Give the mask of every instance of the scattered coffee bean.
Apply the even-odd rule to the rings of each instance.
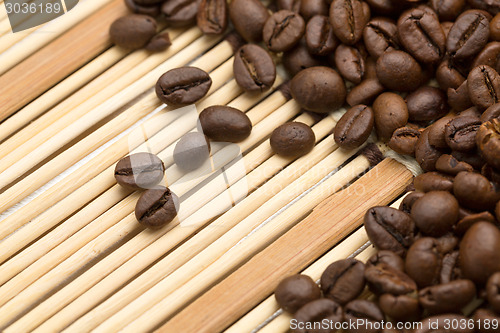
[[[439,65],[436,70],[436,79],[441,89],[445,91],[449,88],[456,89],[464,82],[466,78],[455,66],[453,62],[449,59],[445,58]]]
[[[329,54],[335,50],[339,43],[339,42],[334,33],[331,25],[330,25],[328,17],[323,15],[315,15],[308,21],[305,32],[306,45],[310,53],[314,55],[324,56]]]
[[[435,120],[442,117],[447,114],[448,110],[448,104],[447,106],[446,96],[442,90],[433,87],[424,86],[409,94],[406,99],[409,115],[409,120],[417,122]]]
[[[207,72],[195,67],[182,67],[170,70],[160,77],[156,84],[156,94],[163,103],[174,106],[183,106],[195,103],[205,96],[212,85],[212,81]]]
[[[343,43],[348,45],[352,45],[358,42],[362,38],[363,30],[370,17],[370,9],[367,3],[359,0],[333,0],[329,12],[330,22],[338,39]]]
[[[384,92],[385,88],[376,78],[364,80],[359,84],[351,89],[347,95],[346,102],[351,106],[362,104],[368,105],[372,103],[380,93]]]
[[[474,283],[469,280],[456,280],[448,283],[432,286],[422,289],[419,293],[419,301],[423,308],[433,314],[438,314],[452,312],[458,312],[470,302],[472,301],[476,294],[476,289]]]
[[[461,276],[458,259],[459,255],[459,251],[454,251],[447,253],[443,256],[441,266],[439,279],[441,284],[450,282],[459,279]],[[457,240],[456,239],[458,245],[458,238]]]
[[[440,277],[440,272],[443,256],[440,250],[439,244],[435,238],[424,237],[415,241],[408,250],[405,263],[405,271],[417,284],[421,288],[433,285],[439,283]]]
[[[262,32],[264,25],[269,17],[270,16],[265,6],[258,0],[232,0],[229,6],[229,14],[232,22],[237,32],[248,42],[258,42],[262,40]]]
[[[408,120],[409,115],[407,105],[402,97],[392,92],[386,92],[377,97],[373,104],[373,109],[375,117],[375,125],[379,138],[384,141],[388,141],[392,136],[393,132],[397,129],[406,125]]]
[[[480,212],[482,213],[477,213],[468,215],[460,219],[455,228],[455,233],[459,235],[464,235],[473,224],[480,222],[489,222],[495,224],[496,222],[495,217],[489,212]]]
[[[482,156],[487,163],[498,170],[500,170],[500,119],[494,119],[481,125],[477,133],[477,137],[476,138],[479,150]]]
[[[307,333],[317,331],[315,330],[310,330],[306,328],[306,323],[312,325],[315,323],[320,323],[324,320],[331,322],[335,325],[335,323],[342,322],[343,318],[343,312],[341,306],[332,300],[323,298],[308,303],[302,307],[295,313],[294,318],[298,324],[297,326],[302,328],[293,329],[293,333]]]
[[[415,147],[421,132],[414,128],[408,127],[400,127],[394,131],[391,138],[388,143],[388,146],[395,151],[400,154],[409,155],[414,155],[415,151]]]
[[[394,252],[386,250],[381,250],[372,255],[366,264],[366,268],[383,264],[387,265],[395,269],[400,271],[404,271],[404,260],[398,255]]]
[[[459,161],[451,155],[447,154],[442,154],[436,162],[436,169],[441,172],[454,176],[463,171],[471,172],[474,170],[472,166],[465,162]],[[451,187],[452,185],[454,183],[451,183]]]
[[[266,50],[255,44],[248,44],[241,47],[235,54],[233,66],[233,70],[236,82],[246,91],[253,92],[258,91],[262,92],[271,88],[276,78],[276,68],[272,58]]]
[[[358,105],[351,108],[341,117],[336,126],[334,132],[334,137],[335,141],[341,148],[352,149],[359,147],[367,140],[370,135],[374,125],[374,117],[373,110],[365,105]]]
[[[288,277],[282,280],[278,285],[275,291],[275,296],[276,300],[280,306],[284,310],[290,313],[294,313],[306,304],[320,298],[321,296],[321,291],[317,284],[307,275],[297,274]]]
[[[423,83],[424,79],[422,69],[416,60],[412,56],[405,52],[401,51],[389,51],[384,53],[378,58],[376,67],[378,79],[379,79],[381,83],[389,89],[399,91],[412,91],[418,88]]]
[[[460,15],[455,22],[450,31],[446,43],[446,47],[451,56],[457,59],[463,59],[471,57],[478,53],[487,43],[489,35],[489,20],[483,12],[476,10],[467,10]]]
[[[286,69],[291,76],[295,76],[299,72],[304,69],[318,66],[322,66],[326,63],[324,59],[311,54],[308,50],[305,44],[299,42],[298,45],[291,50],[283,54],[283,64]]]
[[[456,19],[463,10],[465,4],[465,0],[431,0],[430,3],[431,8],[436,12],[439,17],[440,21],[452,21]]]
[[[228,142],[232,142],[234,143],[242,141],[250,135],[252,128],[251,122],[247,115],[238,109],[227,106],[215,105],[207,108],[202,111],[199,116],[200,124],[204,134],[211,139],[215,141]]]
[[[400,210],[408,214],[411,214],[411,209],[416,200],[424,196],[425,193],[421,192],[420,192],[415,191],[411,192],[407,195],[405,197],[401,203],[399,209]]]
[[[164,2],[161,9],[165,20],[168,24],[174,27],[181,27],[194,24],[196,21],[196,17],[198,12],[199,6],[201,0],[170,0]]]
[[[481,116],[480,119],[483,123],[488,122],[494,119],[499,119],[500,121],[500,103],[496,103],[488,108]]]
[[[288,157],[297,157],[305,155],[313,149],[315,144],[315,135],[310,126],[299,122],[289,122],[280,126],[273,131],[270,138],[270,144],[274,152],[277,154]]]
[[[413,321],[418,320],[421,312],[418,299],[415,298],[408,295],[400,295],[384,294],[379,297],[379,305],[382,311],[387,315],[393,319],[397,321]]]
[[[156,155],[144,152],[130,155],[120,160],[116,165],[114,174],[118,184],[129,189],[140,189],[149,188],[158,184],[163,179],[165,168],[163,162]]]
[[[160,228],[171,222],[177,215],[179,207],[179,200],[177,196],[167,188],[163,188],[159,189],[148,189],[141,195],[137,202],[135,209],[135,215],[140,224],[146,227],[155,229]]]
[[[201,0],[197,15],[197,24],[201,31],[206,34],[222,34],[226,29],[228,23],[227,10],[227,2],[224,0]]]
[[[489,18],[491,18],[491,15],[495,15],[499,13],[500,11],[500,5],[497,1],[493,0],[468,0],[468,4],[474,8],[481,9],[485,11],[484,14]]]
[[[117,45],[125,48],[136,49],[143,47],[156,35],[157,27],[156,21],[151,16],[136,14],[131,14],[117,19],[110,26],[109,32],[111,40]]]
[[[479,107],[483,108],[487,108],[500,101],[500,75],[492,68],[485,65],[474,68],[469,74],[467,80],[469,95],[472,102]]]
[[[416,283],[407,275],[402,271],[393,268],[386,264],[382,263],[376,266],[368,267],[365,271],[365,278],[370,290],[377,295],[387,294],[400,295],[410,294],[416,291],[417,287]]]
[[[209,158],[210,152],[210,144],[207,138],[203,133],[193,132],[184,135],[177,143],[174,149],[173,157],[176,164],[179,168],[185,171],[191,171],[198,168]]]
[[[161,7],[160,3],[158,3],[147,5],[140,4],[138,1],[134,0],[124,0],[125,4],[129,10],[136,14],[140,14],[145,15],[152,17],[155,17],[161,14]]]
[[[302,17],[298,14],[292,11],[286,10],[281,10],[269,16],[263,28],[263,40],[269,50],[276,52],[281,52],[288,51],[296,45],[303,35],[305,31],[305,23]]]
[[[159,52],[164,51],[170,47],[171,45],[170,37],[168,33],[169,32],[164,32],[153,37],[148,43],[145,47],[146,50],[153,52]]]
[[[355,329],[346,329],[345,331],[349,333],[359,332],[374,333],[380,330],[373,328],[376,327],[375,323],[383,321],[385,318],[382,312],[378,306],[373,302],[366,300],[357,299],[350,302],[345,306],[344,313],[344,320],[348,323],[362,323],[358,326],[354,325]],[[347,327],[351,327],[350,325]]]
[[[421,134],[419,138],[415,147],[415,157],[417,161],[424,171],[431,171],[435,170],[435,164],[438,159],[443,153],[437,149],[429,143],[429,129],[425,129]]]
[[[446,142],[451,149],[458,151],[470,151],[476,148],[476,134],[482,122],[478,118],[471,116],[460,116],[453,119],[445,125],[445,138]]]
[[[364,275],[365,265],[360,261],[353,259],[345,259],[333,263],[326,268],[321,277],[321,287],[324,296],[342,305],[343,305],[353,300],[361,294],[365,286],[365,280]]]
[[[414,180],[414,186],[417,191],[425,192],[438,191],[444,191],[453,192],[453,177],[448,175],[437,172],[428,172],[418,175]],[[440,158],[444,156],[443,154]]]
[[[334,57],[336,66],[340,73],[345,79],[354,83],[360,83],[363,78],[365,74],[365,55],[361,52],[359,48],[342,44],[336,48]]]
[[[500,42],[492,42],[487,44],[484,48],[475,58],[472,64],[471,69],[481,65],[486,65],[494,69],[498,72],[500,69]]]
[[[326,1],[322,0],[301,0],[300,5],[299,14],[303,17],[305,21],[309,21],[313,16],[317,15],[328,16],[329,11],[329,7]]]
[[[393,20],[383,17],[371,19],[363,30],[363,40],[366,48],[372,57],[377,58],[387,51],[396,50],[399,48],[399,41],[397,31],[397,26]]]
[[[481,170],[481,169],[485,164],[485,162],[481,157],[478,152],[474,151],[472,152],[468,152],[452,151],[451,154],[454,157],[458,160],[469,164],[476,170]]]
[[[453,195],[445,191],[433,191],[427,193],[413,204],[411,214],[414,221],[419,230],[425,234],[431,236],[441,236],[449,232],[458,220],[458,210],[459,206],[457,201]]]
[[[454,183],[454,194],[461,206],[478,211],[489,210],[494,208],[498,200],[500,200],[500,192],[498,192],[493,184],[485,177],[479,174],[470,172],[459,172],[455,178]]]

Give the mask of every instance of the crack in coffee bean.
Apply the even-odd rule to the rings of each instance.
[[[404,236],[403,236],[392,226],[388,224],[378,215],[376,211],[372,211],[371,213],[377,223],[394,238],[399,243],[404,247],[406,247],[409,245],[407,241],[405,241]]]
[[[482,20],[481,16],[477,15],[477,17],[472,23],[463,33],[461,37],[458,41],[457,46],[458,49],[461,49],[474,33],[478,28]],[[456,54],[456,52],[452,52],[452,56]]]
[[[439,58],[442,56],[442,52],[440,47],[439,46],[428,32],[422,25],[420,21],[422,19],[423,15],[419,17],[414,16],[410,17],[414,22],[418,28],[419,30],[425,38],[429,46],[431,46],[435,51],[438,54]]]
[[[255,64],[248,59],[244,51],[245,50],[240,50],[240,55],[245,67],[252,79],[254,83],[260,87],[264,85],[262,81],[259,79],[255,65]]]
[[[346,0],[344,3],[344,8],[346,8],[347,14],[348,24],[350,29],[351,35],[352,36],[354,36],[355,28],[354,16],[353,9],[352,5],[351,0]]]
[[[140,217],[141,220],[150,217],[163,207],[168,200],[171,199],[171,192],[167,189],[160,198],[157,202],[156,202],[143,214]]]
[[[179,90],[183,90],[188,91],[192,88],[197,87],[204,84],[205,83],[209,82],[211,80],[208,78],[203,78],[203,79],[189,83],[184,85],[180,85],[169,88],[161,87],[163,94],[167,96],[170,95]]]
[[[267,41],[268,45],[272,46],[272,42],[287,28],[289,24],[291,19],[295,17],[294,15],[287,15],[281,22],[277,22],[276,26],[274,27],[273,32],[271,36]]]
[[[491,96],[496,104],[498,101],[498,97],[491,79],[489,74],[486,68],[483,67],[482,66],[481,71],[483,74],[485,83]]]

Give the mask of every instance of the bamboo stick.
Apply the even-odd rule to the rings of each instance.
[[[272,292],[281,276],[299,271],[341,239],[355,226],[341,221],[357,221],[363,216],[367,209],[375,205],[386,204],[402,192],[412,179],[412,175],[404,166],[392,160],[386,159],[346,189],[326,199],[316,207],[312,214],[272,244],[260,252],[227,278],[200,297],[158,330],[158,332],[194,331],[199,332],[209,332],[222,330],[250,309],[264,297]],[[201,305],[204,311],[198,310]],[[159,311],[164,314],[168,311]]]

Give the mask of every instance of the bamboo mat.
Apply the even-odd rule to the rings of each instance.
[[[112,45],[107,34],[110,23],[127,12],[122,0],[81,0],[75,9],[56,20],[20,33],[11,34],[4,6],[0,4],[0,330],[8,332],[220,332],[286,332],[290,318],[279,310],[271,292],[284,276],[302,271],[316,279],[333,260],[354,256],[364,261],[374,252],[361,225],[364,211],[374,205],[397,204],[413,176],[404,165],[388,157],[375,165],[365,155],[366,147],[351,151],[339,150],[330,134],[344,110],[337,110],[323,118],[302,112],[283,87],[288,78],[281,71],[272,90],[262,94],[243,93],[232,77],[233,46],[226,37],[203,36],[197,28],[167,28],[173,43],[167,51],[155,54],[140,50],[131,52]],[[252,135],[237,145],[214,145],[212,152],[213,173],[183,175],[172,160],[173,147],[181,136],[195,129],[197,113],[187,108],[175,110],[159,103],[152,89],[159,76],[168,70],[185,65],[196,66],[210,73],[213,83],[209,93],[195,106],[198,112],[214,104],[230,105],[246,112],[253,125]],[[114,165],[124,155],[147,150],[159,155],[167,168],[165,181],[181,200],[179,216],[165,228],[154,231],[146,230],[137,223],[133,212],[139,193],[125,190],[117,185],[113,176]],[[292,120],[303,122],[311,126],[316,136],[316,146],[310,154],[295,160],[274,155],[267,139],[277,125]],[[387,152],[387,147],[378,143],[381,152]]]

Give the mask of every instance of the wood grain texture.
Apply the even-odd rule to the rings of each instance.
[[[109,25],[117,18],[124,15],[128,12],[122,0],[114,0],[109,4],[77,25],[66,33],[35,53],[0,77],[0,94],[2,98],[0,102],[0,121],[6,118],[48,89],[96,56],[111,45],[108,34]]]
[[[386,159],[379,164],[348,188],[331,196],[318,205],[311,214],[292,229],[224,280],[200,297],[159,329],[156,333],[187,332],[213,332],[223,330],[272,293],[280,279],[284,276],[299,272],[361,224],[366,210],[373,206],[388,204],[403,192],[412,179],[412,174],[401,164],[391,159]]]

